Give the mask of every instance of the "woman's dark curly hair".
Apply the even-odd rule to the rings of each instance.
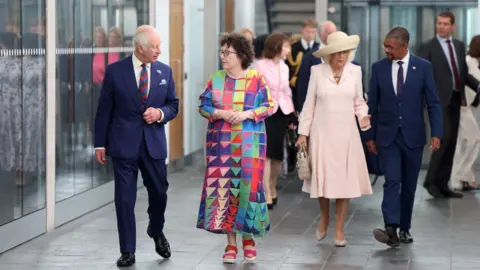
[[[222,47],[224,46],[233,48],[236,52],[236,55],[239,59],[241,63],[242,69],[246,69],[252,64],[254,56],[253,47],[252,43],[240,34],[235,33],[231,33],[221,38],[220,45]]]
[[[480,58],[480,35],[477,35],[473,37],[469,45],[469,49],[468,54],[469,55],[473,58]]]

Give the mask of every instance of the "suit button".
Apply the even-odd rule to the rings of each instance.
[[[402,116],[400,116],[399,118],[401,121],[402,117]]]

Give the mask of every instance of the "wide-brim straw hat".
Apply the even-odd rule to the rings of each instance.
[[[344,51],[353,50],[357,48],[360,41],[359,35],[354,35],[348,36],[345,32],[337,31],[330,34],[327,39],[327,44],[318,50],[313,53],[314,56],[318,58]]]

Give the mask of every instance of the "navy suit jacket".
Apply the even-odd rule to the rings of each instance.
[[[167,147],[165,129],[165,124],[176,117],[178,113],[179,101],[175,93],[175,87],[171,67],[159,62],[153,62],[150,66],[150,88],[145,107],[160,108],[164,114],[162,122],[148,125],[143,119],[143,113],[141,101],[138,92],[132,57],[130,56],[112,64],[107,67],[99,100],[95,122],[94,141],[95,147],[105,147],[109,156],[120,158],[133,158],[139,154],[141,142],[144,138],[150,155],[154,159],[165,159],[167,155]]]
[[[297,90],[296,97],[294,103],[296,111],[301,112],[303,107],[303,105],[306,99],[311,72],[311,67],[322,63],[322,59],[317,57],[313,56],[313,52],[317,51],[319,46],[317,46],[303,56],[301,65],[299,70],[298,77],[296,84],[296,92]],[[360,64],[355,61],[352,61],[353,64],[360,66]],[[362,68],[362,82],[364,73]]]
[[[406,80],[404,85],[401,101],[397,96],[394,90],[392,75],[392,61],[387,58],[375,62],[372,66],[372,73],[370,81],[370,90],[368,94],[368,99],[369,113],[372,117],[372,124],[376,124],[375,133],[366,131],[365,140],[375,140],[377,145],[383,147],[387,147],[392,144],[400,127],[404,140],[408,147],[412,148],[423,147],[426,143],[426,131],[424,119],[424,110],[426,102],[428,112],[431,132],[431,136],[441,138],[443,130],[442,109],[434,79],[432,66],[430,62],[416,56],[410,55]]]

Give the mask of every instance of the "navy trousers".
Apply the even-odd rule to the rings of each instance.
[[[384,194],[382,204],[382,209],[385,225],[398,227],[402,230],[409,231],[411,227],[411,222],[416,188],[423,155],[423,147],[411,149],[406,144],[400,130],[399,131],[393,143],[387,147],[378,147],[378,152],[380,160],[380,164],[385,177]]]
[[[147,232],[150,237],[155,237],[160,235],[163,231],[165,219],[164,214],[167,202],[167,194],[168,186],[165,159],[153,159],[149,153],[144,140],[143,140],[140,147],[139,155],[133,159],[112,158],[114,167],[115,187],[115,203],[120,246],[120,253],[135,252],[136,246],[136,225],[134,208],[136,202],[138,170],[140,169],[144,184],[147,190],[149,205],[148,207],[149,221]]]

